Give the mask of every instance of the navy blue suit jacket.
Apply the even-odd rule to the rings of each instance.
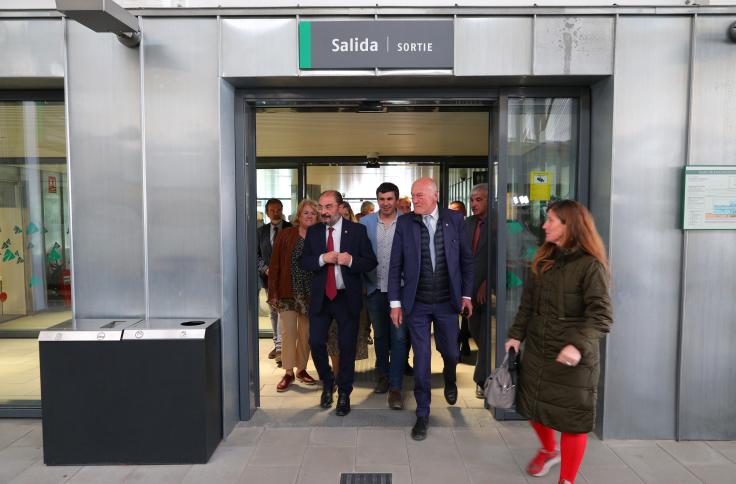
[[[399,217],[396,228],[392,246],[388,284],[388,296],[390,301],[400,301],[404,313],[410,312],[414,304],[419,278],[421,263],[421,227],[422,217],[411,212]],[[444,247],[450,283],[451,306],[459,313],[463,296],[472,297],[474,268],[473,259],[469,241],[465,235],[464,218],[460,212],[439,208],[439,216],[443,226]],[[403,278],[404,286],[400,286]]]
[[[347,252],[353,257],[351,266],[340,266],[343,281],[348,300],[350,312],[356,315],[360,313],[363,304],[362,289],[363,279],[361,274],[373,270],[377,265],[377,260],[368,238],[365,226],[343,219],[342,224],[342,231],[339,252]],[[319,266],[319,256],[327,252],[326,235],[326,226],[321,222],[310,227],[307,231],[304,246],[300,260],[303,269],[313,273],[311,289],[310,313],[320,313],[325,295],[326,276],[328,265]]]

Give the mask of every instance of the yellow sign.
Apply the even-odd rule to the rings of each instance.
[[[530,171],[530,200],[535,201],[547,201],[550,199],[551,191],[551,174],[547,171]]]

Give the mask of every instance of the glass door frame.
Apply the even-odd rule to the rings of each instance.
[[[236,228],[238,263],[238,303],[237,314],[239,339],[240,383],[240,420],[249,420],[260,405],[259,376],[256,254],[253,248],[257,245],[256,226],[256,108],[269,106],[288,107],[337,103],[358,103],[362,101],[391,100],[427,102],[474,103],[489,105],[489,153],[487,162],[489,193],[498,193],[494,188],[508,187],[507,171],[509,98],[522,97],[569,97],[578,99],[578,161],[576,199],[587,206],[589,201],[590,146],[590,88],[586,87],[523,87],[480,89],[437,88],[409,89],[352,88],[252,89],[237,91],[235,99],[236,147]],[[487,301],[495,292],[497,305],[489,311],[489,316],[496,317],[496,345],[486,356],[484,364],[486,370],[490,370],[494,355],[503,353],[503,345],[510,322],[503,319],[506,312],[506,273],[498,267],[505,268],[507,243],[505,231],[498,229],[506,225],[506,188],[496,197],[488,196],[488,213],[492,217],[487,229],[491,284],[487,284]],[[492,409],[496,420],[518,419],[518,415],[511,411]],[[300,170],[301,197],[305,196],[305,173]],[[490,342],[490,325],[484,325],[487,329]],[[444,170],[442,180],[448,180]]]

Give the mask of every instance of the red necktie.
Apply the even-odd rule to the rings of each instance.
[[[334,264],[327,264],[327,275],[325,287],[325,293],[328,298],[333,301],[337,294],[335,274],[335,268]],[[327,251],[330,252],[334,251],[334,243],[332,234],[334,230],[333,226],[328,228]]]
[[[473,255],[475,255],[477,250],[477,247],[479,242],[481,231],[481,227],[483,223],[483,219],[479,219],[474,232],[473,234],[472,243],[472,251]]]

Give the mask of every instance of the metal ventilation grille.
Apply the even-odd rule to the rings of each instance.
[[[392,484],[392,474],[388,473],[343,473],[341,475],[340,484]]]

